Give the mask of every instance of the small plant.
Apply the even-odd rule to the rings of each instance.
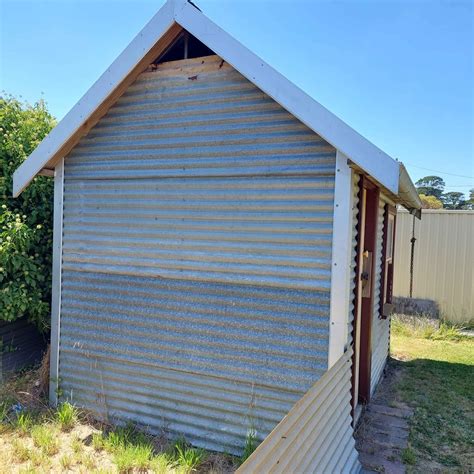
[[[161,455],[154,456],[150,463],[150,468],[154,474],[169,474],[170,470],[176,467],[176,463],[171,460],[168,455],[164,454],[159,454]]]
[[[9,408],[7,403],[5,402],[1,403],[0,404],[0,423],[4,423],[8,421],[8,416]]]
[[[59,460],[59,462],[63,470],[67,470],[70,469],[73,463],[73,460],[71,456],[67,454],[64,454]]]
[[[40,467],[45,471],[49,470],[50,464],[51,464],[50,459],[49,459],[47,454],[42,451],[36,450],[37,449],[32,449],[30,453],[30,460],[34,466],[39,467]]]
[[[64,402],[58,406],[56,413],[56,419],[60,426],[62,431],[67,431],[71,430],[76,423],[78,416],[78,409],[68,402]]]
[[[28,433],[30,431],[32,424],[32,418],[30,413],[23,411],[17,413],[17,418],[16,416],[15,424],[16,428],[20,431],[20,433],[24,435]]]
[[[199,448],[193,448],[189,447],[183,448],[177,446],[178,455],[177,459],[177,463],[183,468],[186,473],[189,473],[196,470],[196,469],[204,460],[206,455],[205,451]]]
[[[401,454],[402,460],[404,464],[413,465],[416,463],[416,457],[415,453],[411,447],[408,447],[403,450]]]
[[[80,456],[79,463],[88,470],[87,471],[87,472],[91,472],[96,466],[94,458],[89,454],[84,453]]]
[[[105,448],[105,440],[102,434],[103,433],[93,433],[92,436],[92,446],[94,450],[98,452],[104,450]]]
[[[254,429],[250,429],[247,433],[244,446],[243,452],[240,459],[241,463],[245,462],[255,450],[257,446],[256,437],[256,433]]]
[[[114,460],[120,472],[128,472],[134,469],[141,471],[148,469],[150,466],[151,461],[153,457],[153,448],[151,444],[142,444],[134,445],[130,444],[117,450],[114,454]]]
[[[23,467],[19,469],[18,473],[21,474],[36,474],[37,472],[33,465],[30,463],[25,467]]]
[[[34,445],[39,448],[40,448],[43,453],[50,456],[56,454],[59,450],[58,446],[58,442],[54,432],[51,426],[45,425],[37,425],[32,428],[31,433]]]
[[[31,459],[31,453],[30,449],[21,441],[16,439],[12,441],[13,454],[15,458],[19,463],[23,463]]]
[[[194,448],[190,446],[183,437],[179,437],[175,442],[168,454],[169,462],[174,462],[174,464],[180,467],[186,474],[196,470],[196,469],[205,459],[207,453],[203,450],[198,448]]]
[[[83,449],[83,444],[80,438],[77,435],[73,437],[71,444],[71,448],[74,454],[78,455],[78,454],[82,453]]]

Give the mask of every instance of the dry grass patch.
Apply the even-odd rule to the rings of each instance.
[[[6,384],[0,386],[0,474],[9,473],[63,473],[67,472],[88,473],[155,473],[159,474],[224,473],[234,472],[240,461],[234,457],[216,453],[212,453],[191,446],[183,439],[169,441],[164,434],[160,436],[153,436],[138,429],[132,425],[121,427],[106,426],[95,421],[68,402],[60,404],[55,411],[49,408],[41,388],[45,383],[38,380],[43,369],[26,371],[13,378]]]

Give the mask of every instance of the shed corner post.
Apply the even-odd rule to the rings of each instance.
[[[331,270],[330,305],[329,340],[328,369],[330,369],[344,353],[348,338],[348,325],[350,289],[350,266],[352,231],[352,176],[347,157],[337,150],[336,157],[334,197],[334,204]]]
[[[54,200],[53,237],[52,287],[51,326],[50,359],[50,370],[49,399],[51,406],[56,406],[58,401],[59,377],[59,349],[60,327],[61,290],[62,284],[62,252],[63,230],[63,203],[64,181],[64,158],[55,166],[54,185]]]

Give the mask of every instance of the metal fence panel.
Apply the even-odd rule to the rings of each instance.
[[[464,322],[474,319],[474,211],[427,210],[423,210],[422,219],[415,222],[415,251],[413,297],[437,301],[442,316],[453,322]],[[410,265],[410,254],[413,217],[405,211],[399,211],[397,217],[397,230],[395,252],[394,296],[409,297]]]

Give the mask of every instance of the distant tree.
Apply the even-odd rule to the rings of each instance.
[[[438,199],[434,196],[427,196],[423,194],[420,194],[420,198],[422,203],[422,208],[425,209],[438,209],[443,208],[443,204],[441,200]]]
[[[467,203],[464,194],[460,192],[447,192],[442,195],[442,199],[444,208],[456,210],[463,209]]]
[[[468,208],[474,210],[474,188],[471,188],[469,194],[469,199],[467,204]]]
[[[435,176],[427,176],[422,178],[415,183],[418,193],[427,196],[433,196],[440,199],[445,187],[445,182],[441,177]]]

